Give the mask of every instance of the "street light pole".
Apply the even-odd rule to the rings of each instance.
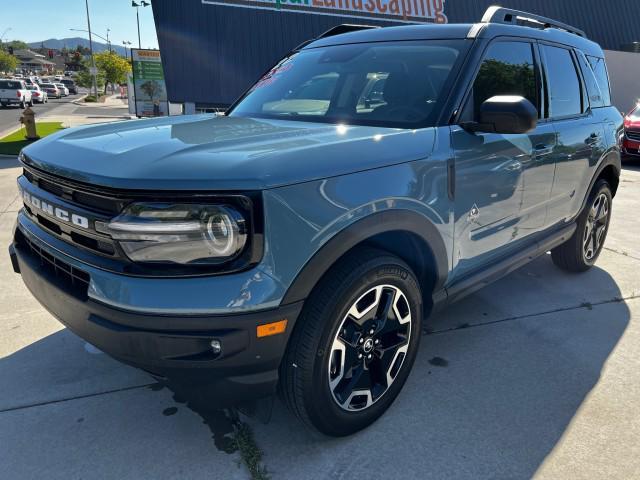
[[[96,69],[95,60],[93,52],[92,39],[89,10],[88,1],[89,0],[85,0],[86,8],[87,21],[89,37],[89,42],[90,52],[92,63],[92,73],[94,93],[97,102],[98,96],[97,86]]]
[[[136,6],[137,25],[137,29],[139,45],[139,49],[141,49],[141,38],[140,29],[139,12],[139,8],[140,7]]]
[[[106,38],[108,47],[109,53],[112,53],[111,43],[109,39],[109,34],[110,30],[111,29],[107,28],[107,34]]]
[[[150,3],[144,0],[141,1],[140,4],[135,1],[136,0],[132,0],[132,7],[136,8],[137,27],[138,33],[138,37],[139,49],[141,49],[141,39],[140,28],[139,11],[139,6],[146,7],[150,5]]]
[[[9,28],[6,28],[0,37],[0,48],[4,42],[4,39],[7,33],[13,29],[11,27],[7,27]]]
[[[129,57],[127,49],[127,47],[131,45],[131,42],[129,41],[124,41],[122,42],[125,48],[125,58],[127,58],[128,60]]]

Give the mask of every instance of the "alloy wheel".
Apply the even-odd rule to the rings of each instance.
[[[583,238],[583,252],[585,260],[591,261],[596,257],[600,250],[605,238],[608,225],[608,219],[610,210],[609,205],[609,199],[604,193],[600,193],[593,203],[588,215]]]
[[[406,296],[398,287],[391,285],[380,285],[370,289],[356,300],[348,311],[334,337],[329,358],[328,382],[334,401],[343,409],[349,411],[360,411],[369,407],[379,400],[388,390],[399,373],[408,350],[411,334],[412,315],[410,306]]]

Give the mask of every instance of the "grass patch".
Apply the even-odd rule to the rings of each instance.
[[[26,140],[25,138],[26,132],[24,128],[21,129],[1,139],[0,140],[0,154],[7,155],[18,155],[23,148],[34,142],[33,140]],[[40,122],[42,123],[37,123],[36,130],[39,137],[43,138],[62,129],[63,129],[61,122]]]

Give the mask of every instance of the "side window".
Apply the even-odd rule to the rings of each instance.
[[[587,58],[595,75],[597,81],[600,87],[601,92],[603,97],[604,106],[611,106],[611,99],[609,79],[608,73],[605,61],[603,58],[594,57],[588,56]]]
[[[467,120],[479,121],[480,106],[485,101],[494,96],[501,95],[516,95],[524,97],[531,101],[540,112],[539,103],[538,86],[532,44],[525,42],[497,42],[489,47],[473,85],[471,93],[462,116]]]
[[[542,49],[546,59],[547,77],[549,92],[549,99],[550,117],[555,118],[576,115],[583,113],[582,104],[582,95],[581,84],[571,52],[564,48],[542,45]]]
[[[606,106],[601,90],[593,71],[588,61],[582,52],[577,52],[579,62],[585,82],[591,108],[598,108]]]

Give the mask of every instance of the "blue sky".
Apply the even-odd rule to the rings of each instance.
[[[7,1],[1,0],[0,35],[11,26],[3,41],[22,40],[28,43],[53,38],[81,37],[88,38],[88,33],[70,31],[69,28],[87,29],[85,0],[64,0],[51,2],[51,0]],[[108,36],[113,44],[121,45],[124,40],[131,41],[134,47],[138,45],[135,9],[131,7],[131,0],[89,0],[92,31],[106,38],[107,28],[111,30]],[[140,17],[142,48],[158,48],[151,6],[140,9]],[[25,19],[25,8],[29,17]]]

